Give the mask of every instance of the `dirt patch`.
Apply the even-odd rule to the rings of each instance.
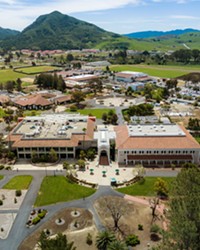
[[[33,250],[38,241],[41,233],[44,230],[48,229],[51,233],[51,235],[54,235],[60,232],[64,233],[68,236],[69,234],[69,239],[74,241],[74,245],[80,246],[86,244],[87,229],[92,227],[93,226],[94,227],[92,214],[87,210],[82,209],[78,208],[67,208],[69,209],[64,209],[57,213],[46,222],[42,224],[39,228],[23,241],[19,248],[19,250]],[[74,210],[78,211],[80,214],[80,216],[75,218],[71,214]],[[63,224],[58,225],[55,221],[60,218],[66,222]],[[73,227],[73,234],[71,231],[71,225],[77,223],[78,223],[78,227]],[[92,250],[94,248],[84,248],[86,249],[90,249]],[[76,248],[80,250],[82,249],[80,248]],[[79,231],[80,233],[80,239],[79,236]],[[93,236],[94,238],[94,233]]]
[[[125,212],[121,218],[119,223],[120,227],[124,230],[124,238],[125,236],[130,234],[134,234],[138,235],[139,238],[141,243],[135,247],[134,248],[134,249],[139,250],[143,250],[147,248],[147,244],[150,243],[150,246],[154,246],[158,243],[156,243],[150,240],[150,230],[152,223],[152,218],[150,206],[136,203],[137,202],[128,201],[118,197],[110,197],[110,203],[112,203],[116,204],[115,198],[116,199],[122,199],[125,208]],[[101,207],[101,199],[104,199],[102,198],[101,198],[95,202],[95,208],[99,215],[104,226],[109,229],[112,229],[114,224],[111,216],[110,213]],[[162,227],[162,220],[158,217],[155,223]],[[138,226],[139,224],[143,225],[143,230],[138,230]],[[117,237],[123,237],[118,235],[117,235]]]

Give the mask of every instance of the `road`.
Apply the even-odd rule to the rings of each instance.
[[[0,173],[5,176],[3,180],[0,181],[0,189],[5,184],[13,177],[19,175],[33,175],[33,180],[31,184],[23,202],[19,210],[11,230],[8,236],[5,240],[0,239],[0,250],[17,250],[21,242],[30,234],[41,226],[40,223],[29,229],[25,226],[34,203],[42,181],[46,174],[54,176],[54,171],[52,170],[47,172],[40,170],[28,170],[10,171],[4,170],[0,172]],[[91,196],[84,199],[77,200],[69,202],[65,202],[47,206],[42,207],[48,209],[48,215],[42,220],[45,222],[61,209],[71,207],[78,207],[87,209],[92,212],[95,224],[98,230],[103,230],[104,228],[95,210],[93,205],[95,201],[100,197],[105,196],[116,196],[123,197],[124,195],[114,190],[109,186],[99,186],[98,190]],[[176,176],[178,171],[166,170],[161,170],[147,170],[146,175],[149,176]],[[65,171],[60,172],[56,172],[57,175],[65,175]],[[6,212],[0,211],[1,214]]]

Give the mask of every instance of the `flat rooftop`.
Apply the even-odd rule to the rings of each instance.
[[[177,125],[175,124],[156,124],[152,125],[152,124],[145,125],[141,125],[137,124],[139,125],[129,125],[128,128],[128,132],[130,137],[145,137],[149,136],[154,137],[160,136],[164,137],[177,136],[185,136],[185,132]]]
[[[86,116],[66,114],[54,114],[52,115],[45,115],[34,117],[27,117],[15,128],[14,133],[15,134],[23,134],[23,139],[71,139],[72,134],[84,134],[83,129],[85,128],[86,130],[87,126],[88,117]]]

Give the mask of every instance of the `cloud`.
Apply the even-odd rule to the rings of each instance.
[[[143,0],[92,0],[94,1],[88,0],[56,0],[58,1],[52,0],[49,1],[45,0],[38,0],[31,2],[27,0],[0,0],[0,26],[13,28],[22,29],[29,24],[30,24],[30,20],[34,21],[33,20],[40,15],[52,12],[52,11],[57,10],[63,13],[68,14],[81,12],[92,11],[100,11],[119,8],[123,7],[127,5],[138,5],[143,3]]]
[[[169,18],[175,19],[179,19],[192,20],[199,20],[200,18],[195,16],[183,15],[173,15]]]

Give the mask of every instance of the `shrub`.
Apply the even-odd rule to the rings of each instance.
[[[15,193],[16,196],[18,197],[22,195],[22,191],[20,190],[16,190]]]
[[[11,170],[11,168],[12,167],[8,166],[4,168],[7,170]]]
[[[89,232],[87,235],[86,242],[88,245],[92,245],[93,242],[92,237],[92,236]]]
[[[71,105],[70,108],[71,113],[72,112],[76,112],[78,108],[77,107],[76,105]]]
[[[142,179],[139,179],[138,183],[141,185],[143,185],[145,182],[145,178],[140,178]]]
[[[3,201],[1,199],[0,202],[0,206],[3,205]]]
[[[40,220],[40,217],[35,217],[32,221],[33,224],[35,225],[40,222],[41,218]]]
[[[157,224],[153,224],[150,229],[150,232],[153,233],[159,233],[160,229],[160,228]]]
[[[127,246],[135,246],[141,243],[140,242],[140,241],[137,235],[129,235],[126,239],[125,241]]]
[[[43,219],[45,216],[47,212],[45,211],[47,210],[44,210],[38,214],[38,217],[41,219]]]
[[[14,201],[15,205],[17,202],[17,198],[15,196]]]
[[[9,151],[7,155],[10,160],[13,160],[15,158],[15,154],[13,152]]]
[[[143,225],[139,224],[138,225],[138,230],[142,231],[143,229]]]
[[[0,170],[3,170],[4,169],[4,165],[0,165]]]

